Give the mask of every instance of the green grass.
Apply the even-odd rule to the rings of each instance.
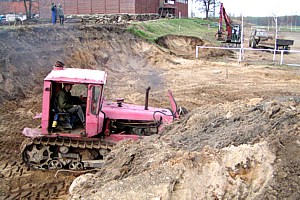
[[[178,35],[193,36],[201,38],[206,40],[212,43],[215,43],[215,39],[214,36],[217,31],[217,27],[208,28],[207,24],[213,25],[213,21],[198,19],[192,18],[194,19],[162,19],[153,21],[141,22],[137,22],[132,24],[128,27],[128,31],[140,37],[145,39],[150,42],[155,42],[155,40],[163,36],[172,34],[173,35]]]

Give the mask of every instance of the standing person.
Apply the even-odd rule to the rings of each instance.
[[[52,24],[55,25],[56,24],[57,16],[57,8],[55,3],[53,1],[51,6],[52,18]]]
[[[58,4],[58,8],[57,13],[59,17],[60,25],[63,25],[64,23],[64,12],[61,4]]]

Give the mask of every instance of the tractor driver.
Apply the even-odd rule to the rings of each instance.
[[[72,105],[71,96],[72,98],[71,91],[73,84],[65,83],[64,82],[64,86],[62,90],[60,90],[55,99],[58,111],[67,112],[71,115],[77,115],[81,121],[83,125],[84,129],[85,127],[85,116],[83,112],[82,107],[79,105]]]

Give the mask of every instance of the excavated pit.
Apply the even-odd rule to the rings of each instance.
[[[0,30],[0,146],[1,150],[0,199],[30,199],[55,198],[94,199],[99,198],[124,199],[200,199],[208,197],[214,199],[267,199],[277,198],[300,199],[299,163],[300,165],[299,150],[299,93],[300,81],[298,68],[261,66],[239,66],[234,62],[229,62],[223,59],[232,55],[213,51],[197,60],[193,57],[196,44],[202,45],[207,42],[197,38],[181,36],[168,36],[158,39],[159,46],[148,43],[126,32],[124,28],[113,26],[90,26],[68,25],[54,28],[44,25],[39,27],[17,27],[16,29]],[[41,113],[42,81],[56,60],[61,60],[69,67],[77,67],[104,70],[108,72],[108,82],[104,93],[109,100],[124,96],[126,102],[143,104],[146,87],[151,86],[149,105],[153,106],[170,107],[166,94],[167,89],[172,89],[178,105],[186,107],[190,112],[187,117],[167,127],[162,136],[153,136],[138,142],[125,141],[117,145],[108,158],[104,168],[97,173],[81,176],[72,184],[78,173],[58,173],[55,178],[55,171],[31,171],[22,161],[19,154],[20,143],[26,138],[20,134],[24,127],[38,127],[40,122],[32,119],[36,113]]]

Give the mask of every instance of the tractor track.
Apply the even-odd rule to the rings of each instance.
[[[65,195],[68,193],[68,189],[75,177],[73,174],[64,174],[63,176],[55,177],[56,171],[39,171],[30,169],[30,167],[25,164],[20,154],[20,148],[23,141],[27,138],[21,134],[23,127],[36,127],[39,125],[39,121],[32,120],[33,115],[28,115],[28,112],[35,106],[31,103],[21,104],[19,102],[11,101],[1,106],[0,111],[0,162],[0,199],[5,199],[9,200],[18,199],[66,199]],[[19,112],[21,106],[24,112]],[[37,113],[36,109],[33,113]]]
[[[22,159],[20,149],[23,142],[28,139],[21,134],[24,127],[38,127],[40,122],[39,120],[33,120],[34,115],[39,112],[39,108],[35,105],[41,105],[41,102],[37,103],[31,99],[23,103],[16,101],[7,102],[0,107],[0,162],[0,199],[6,199],[10,200],[17,199],[67,199],[68,189],[72,182],[79,174],[77,174],[66,172],[62,172],[62,175],[55,177],[56,171],[52,170],[44,171],[31,169]],[[54,140],[50,139],[49,141],[41,140],[37,140],[33,143],[41,143],[46,144],[50,142],[54,145],[62,145],[62,140]],[[98,146],[90,142],[86,147],[95,148],[107,148],[107,145],[98,144]],[[73,147],[77,143],[72,143]]]
[[[68,179],[68,175],[55,178],[54,175],[55,171],[47,172],[32,171],[24,162],[18,162],[16,161],[11,163],[5,163],[0,166],[1,172],[1,188],[0,199],[37,199],[46,199],[59,198],[67,193],[69,187],[73,179]]]
[[[67,192],[69,185],[68,185],[64,182],[60,181],[56,181],[49,184],[50,183],[45,183],[41,185],[33,184],[29,183],[10,190],[10,194],[2,197],[4,198],[2,199],[12,199],[10,200],[17,199],[25,199],[23,198],[30,199],[45,199],[60,198],[60,196],[63,196],[65,192]]]
[[[68,190],[71,184],[78,174],[64,172],[59,176],[55,177],[56,171],[52,170],[42,171],[44,170],[32,170],[22,159],[21,153],[22,143],[29,139],[21,134],[23,128],[28,127],[38,127],[38,122],[33,121],[31,116],[28,117],[27,112],[23,113],[14,111],[18,110],[17,103],[11,103],[4,104],[0,109],[0,151],[2,152],[0,155],[0,199],[6,199],[10,200],[17,199],[67,199]],[[104,148],[110,148],[111,144],[107,143],[91,141],[83,144],[76,141],[71,142],[66,140],[52,138],[50,139],[37,139],[31,142],[34,144],[44,144],[42,145],[50,144],[59,146],[64,145],[76,147],[95,149]],[[31,103],[25,106],[24,110],[30,110],[33,106]]]

